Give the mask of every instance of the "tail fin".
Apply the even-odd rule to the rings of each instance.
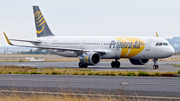
[[[42,14],[38,6],[33,6],[34,16],[36,29],[37,37],[43,37],[50,36],[54,36],[48,26],[45,20],[45,19]]]

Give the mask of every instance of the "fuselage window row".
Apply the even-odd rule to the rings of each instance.
[[[51,44],[55,44],[58,45],[56,44],[61,45],[79,45],[79,43],[53,43]]]
[[[84,45],[110,45],[110,43],[84,43]],[[62,45],[79,45],[79,43],[53,43],[51,44]]]

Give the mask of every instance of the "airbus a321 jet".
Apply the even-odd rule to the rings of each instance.
[[[80,61],[79,64],[79,68],[87,68],[89,64],[90,65],[95,65],[99,63],[101,59],[115,59],[115,61],[112,61],[111,64],[112,68],[118,68],[120,67],[120,63],[118,60],[122,58],[128,58],[132,64],[137,65],[142,65],[146,64],[149,60],[149,59],[153,59],[154,64],[153,67],[154,69],[158,69],[159,66],[157,64],[158,59],[165,58],[172,56],[174,54],[174,50],[167,40],[164,39],[159,37],[137,37],[115,36],[55,36],[51,31],[48,26],[46,21],[41,12],[38,6],[33,6],[34,15],[35,23],[36,28],[37,38],[25,40],[21,39],[8,39],[8,38],[4,32],[4,34],[8,44],[15,46],[26,47],[32,47],[48,51],[49,52],[59,55],[67,57],[78,57]],[[30,42],[33,45],[16,45],[11,43],[10,41]]]

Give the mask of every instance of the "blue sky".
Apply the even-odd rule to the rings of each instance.
[[[100,36],[104,36],[102,35],[109,36],[154,36],[157,31],[160,37],[168,38],[175,36],[180,36],[180,14],[179,12],[180,8],[179,3],[180,5],[180,0],[3,0],[0,4],[0,32],[6,32],[9,38],[18,38],[22,39],[35,38],[36,36],[34,20],[33,15],[32,5],[38,5],[40,8],[52,32],[56,35],[63,36],[67,35],[67,36],[71,35],[78,36],[76,35],[93,36],[91,35]],[[0,46],[7,45],[3,34],[0,34],[0,39],[1,41]]]

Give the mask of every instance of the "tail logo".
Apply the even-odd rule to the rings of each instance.
[[[34,17],[36,21],[36,33],[40,34],[44,29],[45,25],[45,20],[41,12],[42,11],[37,11],[34,15]]]

